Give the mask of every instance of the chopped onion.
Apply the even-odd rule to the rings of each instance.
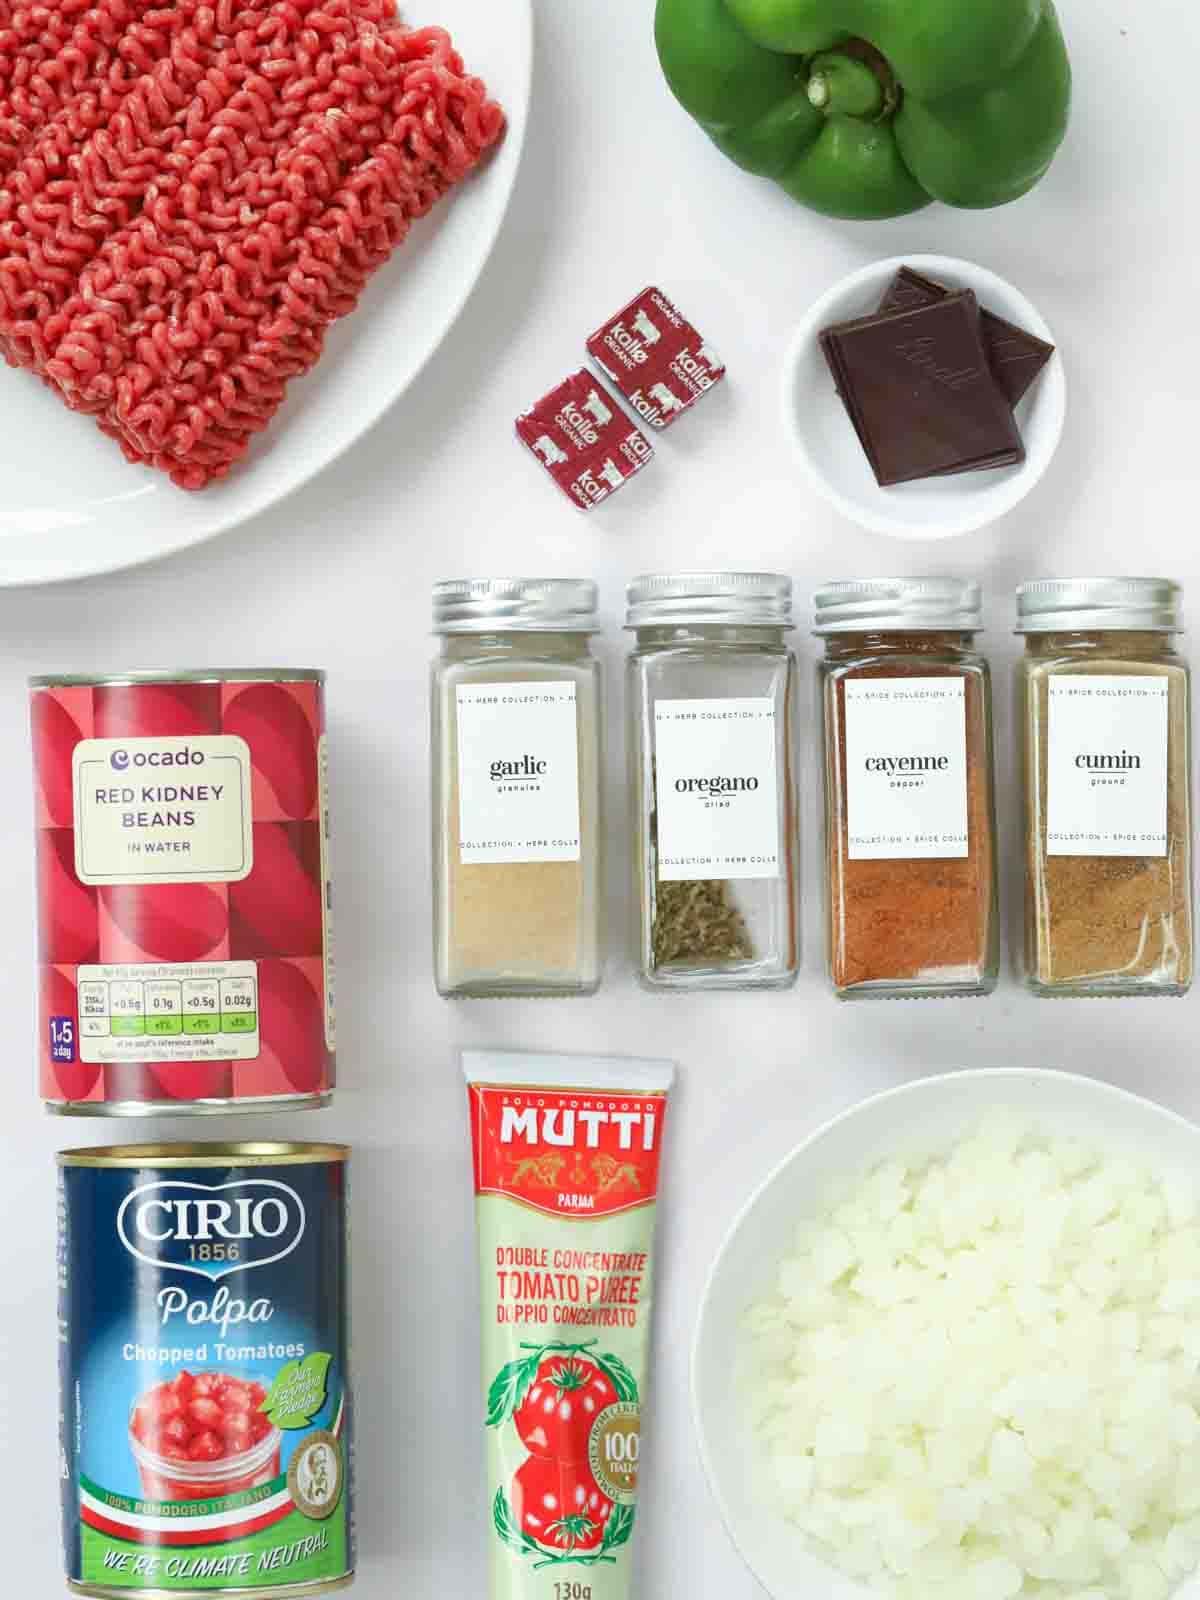
[[[779,1510],[806,1535],[813,1552],[851,1576],[905,1600],[1163,1600],[1200,1561],[1200,1207],[1194,1183],[1179,1174],[1158,1178],[1121,1156],[1035,1133],[997,1115],[943,1156],[913,1167],[889,1160],[851,1188],[823,1218],[800,1228],[794,1253],[779,1264],[776,1294],[747,1313],[742,1357],[746,1407]]]

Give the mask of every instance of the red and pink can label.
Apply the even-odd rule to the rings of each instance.
[[[32,698],[37,843],[40,1088],[51,1108],[103,1113],[138,1106],[245,1109],[273,1101],[320,1100],[334,1083],[334,1005],[326,750],[322,674],[252,672],[120,680],[34,680]]]

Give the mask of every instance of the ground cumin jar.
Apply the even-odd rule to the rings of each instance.
[[[828,953],[832,982],[840,998],[907,998],[982,995],[993,990],[999,970],[990,678],[986,661],[974,651],[974,635],[981,626],[980,587],[972,581],[939,577],[838,582],[816,595],[816,632],[826,640],[821,668],[825,758]]]
[[[432,672],[433,868],[435,984],[448,997],[585,995],[595,992],[600,982],[600,669],[589,643],[597,629],[595,584],[577,579],[470,579],[439,584],[434,591],[434,629],[443,642]]]
[[[1036,994],[1049,997],[1184,994],[1191,984],[1193,968],[1190,771],[1190,679],[1188,667],[1175,650],[1173,636],[1180,628],[1178,586],[1165,579],[1107,578],[1030,582],[1017,590],[1018,633],[1025,635],[1025,657],[1018,670],[1019,716],[1024,735],[1026,868],[1025,958],[1027,981]]]
[[[627,677],[638,962],[641,979],[651,988],[779,988],[793,983],[799,966],[793,739],[795,659],[785,639],[792,625],[792,584],[786,577],[758,572],[640,576],[629,586],[627,626],[636,633]]]

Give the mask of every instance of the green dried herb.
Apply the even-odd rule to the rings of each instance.
[[[727,883],[722,880],[658,881],[652,935],[653,960],[657,968],[681,961],[696,964],[730,963],[753,960],[754,948],[743,917],[733,900]]]
[[[708,965],[752,960],[756,953],[743,917],[735,903],[725,880],[661,880],[656,877],[654,917],[652,929],[652,958],[655,969],[675,962]],[[658,846],[658,818],[656,805],[650,812],[650,843],[656,861]],[[657,765],[652,762],[652,792],[657,794]]]

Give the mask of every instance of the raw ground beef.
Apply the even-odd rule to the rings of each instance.
[[[196,490],[225,475],[282,403],[288,382],[317,363],[328,325],[353,309],[369,276],[403,240],[411,223],[470,172],[503,131],[503,113],[464,65],[444,30],[403,28],[387,0],[180,0],[170,4],[123,0],[17,7],[0,1],[0,355],[44,378],[73,409],[90,413],[131,459],[161,468],[180,486]]]

